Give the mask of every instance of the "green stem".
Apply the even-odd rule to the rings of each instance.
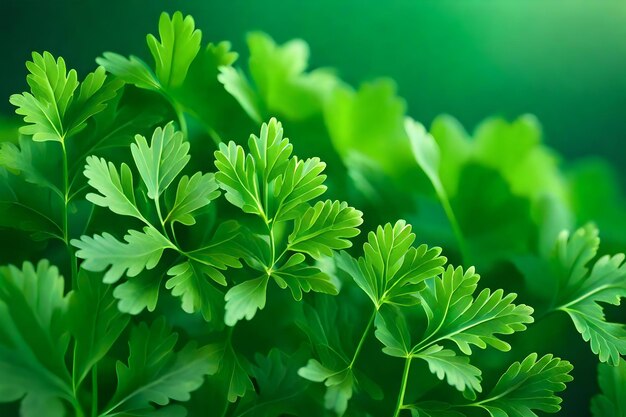
[[[92,390],[91,413],[91,417],[98,417],[98,379],[97,362],[92,369]]]
[[[358,344],[352,359],[348,367],[348,368],[352,369],[357,358],[361,350],[368,335],[369,331],[373,324],[376,316],[377,310],[375,309],[369,320],[367,325],[364,331]]]
[[[400,387],[400,390],[395,411],[393,415],[394,417],[398,417],[403,407],[404,403],[404,398],[411,364],[412,356],[407,356],[405,360],[403,375]]]
[[[162,215],[160,204],[160,196],[159,198],[158,194],[154,200],[158,218],[163,232],[167,238],[167,233],[165,227],[165,223],[164,219]]]
[[[63,212],[62,216],[63,228],[63,238],[68,252],[71,274],[71,281],[73,289],[77,288],[77,260],[74,255],[74,251],[70,243],[69,230],[69,218],[68,207],[70,199],[69,173],[67,151],[63,140],[61,143],[63,158],[63,180],[64,184],[63,195]]]
[[[440,187],[435,186],[435,190],[438,197],[450,224],[458,244],[461,255],[463,262],[467,264],[470,263],[469,254],[468,254],[466,242],[457,219],[451,206],[449,200],[445,191]]]
[[[174,109],[180,126],[180,128],[183,133],[184,137],[188,140],[189,138],[188,132],[188,128],[184,113],[182,106],[172,99],[171,101]]]
[[[74,413],[76,417],[85,417],[85,414],[80,404],[76,398],[74,398],[71,402],[74,409]]]

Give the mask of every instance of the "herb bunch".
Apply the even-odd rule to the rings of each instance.
[[[566,386],[576,385],[574,366],[599,363],[599,394],[565,401],[569,411],[582,399],[597,417],[624,414],[626,331],[617,309],[604,310],[626,296],[624,201],[605,166],[597,163],[563,169],[554,153],[542,144],[539,125],[530,115],[510,123],[495,118],[482,123],[471,138],[451,116],[437,118],[430,130],[406,116],[404,104],[388,80],[374,81],[355,91],[327,69],[307,70],[308,48],[300,39],[279,46],[264,33],[250,34],[248,71],[236,66],[237,55],[227,42],[205,45],[191,16],[161,14],[157,35],[146,37],[154,67],[139,58],[107,52],[97,59],[98,67],[81,80],[60,56],[35,53],[27,65],[29,91],[9,98],[22,120],[17,137],[0,145],[0,228],[3,242],[10,242],[0,259],[0,389],[0,409],[26,416],[334,416],[459,416],[528,417],[559,412]],[[557,319],[569,321],[566,339],[588,344],[586,356],[551,337],[538,336]],[[608,254],[600,247],[599,230],[590,220],[607,229]],[[600,180],[607,188],[588,187]]]

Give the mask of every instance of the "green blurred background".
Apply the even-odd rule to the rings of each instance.
[[[7,96],[25,89],[25,63],[32,50],[48,50],[63,57],[82,74],[93,68],[95,57],[107,50],[140,56],[148,60],[145,33],[155,33],[159,12],[180,10],[193,15],[206,41],[230,40],[237,51],[245,52],[245,32],[262,29],[281,42],[297,37],[305,39],[311,46],[311,67],[327,66],[336,68],[340,76],[353,85],[382,76],[392,77],[397,83],[399,92],[407,101],[409,114],[428,125],[437,114],[448,113],[454,115],[471,131],[478,122],[488,116],[500,115],[510,119],[524,113],[536,114],[543,125],[546,142],[570,160],[583,156],[596,155],[607,158],[620,173],[622,188],[626,189],[626,152],[622,149],[626,139],[626,2],[533,0],[466,1],[274,0],[257,1],[243,0],[216,1],[110,0],[106,1],[74,0],[1,0],[0,5],[2,61],[0,68],[0,114],[13,113]]]

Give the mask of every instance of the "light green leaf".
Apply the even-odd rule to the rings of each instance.
[[[122,84],[117,81],[107,82],[104,68],[100,67],[88,75],[80,85],[80,90],[76,71],[72,69],[68,71],[64,59],[59,57],[56,61],[49,52],[44,52],[42,56],[34,51],[32,61],[27,63],[27,67],[30,73],[27,77],[27,81],[31,89],[31,93],[13,94],[9,101],[17,107],[16,113],[23,116],[27,125],[20,128],[20,132],[27,135],[32,135],[33,141],[53,141],[64,142],[66,138],[80,132],[86,125],[86,121],[106,107],[108,101],[115,97]],[[78,95],[74,94],[78,89]]]
[[[85,160],[87,162],[84,173],[88,180],[88,184],[97,190],[101,194],[91,193],[86,195],[87,200],[98,206],[107,207],[114,213],[122,215],[131,216],[140,219],[144,219],[136,205],[132,172],[127,164],[122,164],[119,173],[114,164],[96,156],[90,156]]]
[[[546,355],[538,359],[537,353],[532,353],[521,362],[514,362],[500,378],[496,385],[486,398],[482,399],[476,404],[487,411],[491,417],[518,416],[523,417],[537,417],[536,410],[548,413],[557,413],[560,409],[561,398],[554,394],[563,391],[566,387],[566,383],[573,379],[568,373],[574,368],[569,362],[556,358],[551,355]]]
[[[375,320],[375,336],[384,346],[382,350],[387,355],[400,358],[406,358],[410,356],[413,346],[407,322],[405,316],[398,311],[392,308],[387,308],[383,307],[377,312]]]
[[[183,310],[188,313],[201,312],[206,321],[211,321],[215,316],[216,305],[221,307],[224,294],[211,283],[209,279],[216,281],[224,285],[226,284],[224,276],[218,270],[211,266],[206,265],[193,261],[186,261],[170,268],[167,273],[170,278],[166,282],[166,288],[172,290],[172,295],[181,298],[181,305]]]
[[[378,308],[385,303],[402,304],[416,304],[418,300],[416,296],[418,291],[423,287],[423,281],[444,271],[442,266],[448,261],[441,255],[441,248],[429,248],[425,245],[421,245],[417,248],[411,246],[415,240],[415,234],[411,232],[411,226],[401,220],[392,225],[388,223],[384,226],[379,226],[376,231],[368,233],[368,241],[364,246],[365,255],[357,260],[342,252],[338,259],[337,267],[346,272],[368,296]]]
[[[555,248],[553,260],[560,286],[556,309],[566,312],[571,318],[584,340],[590,342],[592,352],[598,355],[601,362],[608,362],[613,365],[618,365],[621,355],[626,354],[626,328],[621,323],[611,323],[606,321],[602,306],[598,303],[620,304],[621,298],[626,297],[626,266],[624,254],[600,256],[591,269],[587,266],[597,254],[599,244],[598,231],[594,226],[588,225],[570,235],[565,231],[559,235]]]
[[[262,124],[259,136],[251,135],[248,142],[250,154],[255,162],[255,167],[259,182],[263,187],[267,187],[271,182],[284,172],[292,152],[293,148],[288,139],[283,137],[283,131],[282,124],[275,119],[277,118],[271,118],[269,122]]]
[[[116,366],[118,385],[114,395],[105,409],[104,415],[136,410],[148,407],[153,403],[163,406],[169,404],[171,400],[178,401],[189,401],[191,392],[202,386],[205,375],[213,375],[219,367],[219,345],[209,345],[198,348],[191,342],[178,351],[174,350],[178,336],[167,325],[164,320],[158,320],[149,327],[143,323],[134,329],[129,340],[129,357],[127,365],[118,361]]]
[[[151,312],[155,310],[158,299],[162,281],[165,274],[163,271],[156,268],[151,270],[145,269],[134,277],[130,277],[124,282],[116,286],[113,292],[113,296],[119,301],[117,306],[120,311],[126,313],[133,315],[137,315],[145,309]]]
[[[440,162],[437,172],[443,186],[448,196],[453,197],[456,195],[459,179],[462,168],[471,156],[472,150],[472,145],[466,132],[462,125],[454,118],[448,115],[443,115],[435,118],[431,125],[429,135],[435,140],[438,151]],[[408,128],[406,128],[413,146],[414,155],[416,152],[416,140],[419,143],[418,137],[412,137]]]
[[[145,137],[138,135],[134,136],[136,142],[130,146],[133,158],[144,183],[148,190],[148,196],[154,200],[158,199],[163,191],[169,186],[187,164],[190,158],[189,153],[189,143],[185,141],[182,132],[176,130],[171,122],[163,128],[159,127],[154,131],[149,147]]]
[[[73,99],[74,92],[78,86],[77,74],[75,70],[67,70],[65,62],[60,56],[56,61],[48,51],[41,55],[33,51],[32,58],[26,65],[30,73],[26,78],[32,93],[15,94],[11,96],[10,102],[17,107],[16,113],[23,116],[25,122],[29,124],[20,128],[20,132],[27,135],[32,135],[34,141],[56,141],[63,142],[68,129],[63,123],[65,115]]]
[[[83,259],[82,267],[89,271],[99,272],[108,269],[103,278],[104,283],[115,283],[125,274],[129,277],[134,277],[145,269],[152,269],[157,265],[164,250],[168,248],[175,249],[168,239],[152,227],[144,227],[143,233],[135,230],[130,230],[124,238],[124,242],[119,241],[107,232],[93,237],[82,236],[80,240],[74,238],[70,243],[77,248],[76,256]]]
[[[488,345],[506,352],[511,346],[495,335],[506,335],[526,329],[526,324],[533,322],[532,314],[533,310],[530,306],[512,304],[517,294],[511,293],[505,296],[501,289],[492,293],[488,288],[483,290],[473,299],[479,277],[471,267],[465,273],[461,267],[449,266],[441,276],[429,280],[424,290],[420,292],[423,308],[428,319],[428,326],[423,339],[416,347],[418,349],[428,344],[443,340],[450,340],[457,344],[460,350],[467,355],[472,353],[470,344],[484,349]]]
[[[251,155],[247,155],[242,147],[231,141],[227,145],[222,142],[219,146],[219,150],[215,152],[215,165],[218,170],[214,176],[225,193],[226,199],[232,204],[240,208],[245,212],[266,216],[263,207],[260,195],[259,183],[255,173],[255,163]]]
[[[469,391],[471,396],[475,398],[475,391],[482,392],[481,384],[481,370],[470,364],[470,359],[465,356],[458,356],[453,350],[445,349],[439,345],[433,345],[414,357],[425,360],[428,364],[431,373],[435,374],[441,381],[445,378],[448,384],[455,387],[458,391]]]
[[[347,86],[340,86],[334,89],[324,108],[324,117],[330,136],[335,147],[345,161],[349,161],[353,153],[360,154],[378,169],[398,181],[407,181],[407,174],[414,166],[409,142],[403,126],[406,108],[404,100],[397,96],[396,87],[392,80],[382,79],[364,84],[356,91]]]
[[[335,295],[338,293],[338,289],[329,276],[317,268],[303,264],[305,257],[302,253],[295,253],[280,268],[272,272],[272,277],[281,289],[289,287],[294,298],[299,302],[302,298],[302,293],[311,291]]]
[[[622,358],[617,366],[612,366],[605,364],[598,365],[598,381],[602,393],[592,397],[591,408],[594,417],[618,417],[626,415],[626,362]]]
[[[159,31],[160,41],[150,33],[147,37],[147,43],[156,65],[156,74],[162,85],[167,88],[176,87],[182,84],[185,79],[189,67],[199,51],[202,36],[200,30],[196,30],[193,18],[189,15],[184,17],[181,12],[175,12],[171,18],[167,13],[162,13],[159,20]]]
[[[298,39],[290,41],[282,45],[277,45],[268,35],[258,32],[248,34],[247,41],[250,52],[249,67],[251,76],[264,103],[266,110],[273,114],[284,115],[290,119],[301,120],[320,112],[325,99],[337,83],[337,79],[329,70],[319,69],[306,73],[309,53],[308,45],[303,41]]]
[[[306,253],[315,258],[319,258],[323,256],[331,256],[334,250],[350,248],[352,244],[348,239],[355,237],[360,233],[358,228],[362,223],[362,212],[351,207],[345,202],[327,200],[318,202],[307,210],[296,220],[293,232],[288,236],[288,243],[290,250]]]
[[[251,320],[256,313],[256,311],[264,308],[266,301],[266,292],[269,276],[259,276],[261,277],[246,281],[229,289],[225,296],[226,305],[225,322],[227,326],[234,326],[240,320],[244,319]]]
[[[349,368],[345,368],[337,371],[326,367],[314,359],[310,359],[305,367],[298,369],[298,375],[308,380],[315,382],[323,382],[327,388],[325,396],[325,407],[336,412],[340,416],[344,414],[347,408],[348,402],[353,394],[355,382],[353,371]]]
[[[301,214],[300,208],[307,202],[320,196],[326,191],[327,187],[323,184],[327,176],[321,174],[327,165],[319,160],[319,158],[312,158],[305,161],[300,160],[296,157],[292,157],[289,161],[284,174],[279,176],[276,181],[274,196],[277,201],[277,205],[276,212],[274,216],[275,221],[283,221],[295,219]]]
[[[96,70],[88,74],[80,84],[79,93],[72,105],[68,114],[69,125],[68,136],[77,133],[86,127],[86,121],[90,118],[104,110],[107,106],[107,102],[114,98],[124,83],[119,80],[107,81],[105,68],[99,66]]]
[[[410,141],[413,153],[418,164],[426,174],[438,193],[442,192],[445,193],[439,174],[441,158],[439,148],[435,140],[426,130],[423,125],[407,117],[405,120],[405,128]]]
[[[121,314],[116,305],[115,300],[112,295],[112,287],[103,283],[100,277],[88,273],[82,268],[77,279],[77,289],[71,293],[69,304],[70,329],[75,341],[73,361],[75,378],[74,383],[79,386],[93,366],[105,356],[125,328],[129,321],[129,317]]]
[[[136,86],[140,88],[158,91],[161,87],[153,72],[145,62],[138,58],[131,55],[128,59],[118,54],[111,52],[105,52],[102,57],[96,58],[96,62],[103,67],[109,72],[125,82]]]
[[[206,206],[220,195],[218,189],[218,185],[213,174],[203,174],[199,172],[190,177],[186,176],[181,177],[178,184],[174,203],[164,221],[173,223],[177,222],[189,226],[194,225],[196,221],[194,214],[196,211]]]
[[[24,403],[22,409],[25,415],[36,410],[41,410],[40,404],[46,402],[51,405],[51,416],[59,416],[59,399],[71,400],[73,396],[71,385],[71,378],[65,364],[65,354],[67,350],[69,339],[67,319],[68,297],[64,296],[64,281],[56,267],[51,266],[47,261],[41,261],[35,266],[28,262],[24,263],[21,270],[14,266],[0,267],[0,376],[0,402],[15,401],[23,398]]]
[[[233,96],[252,120],[260,124],[262,120],[260,105],[258,96],[256,95],[244,73],[239,69],[234,68],[231,66],[221,66],[219,69],[218,81],[223,84],[225,90]]]

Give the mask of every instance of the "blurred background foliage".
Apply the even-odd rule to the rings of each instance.
[[[486,116],[501,115],[509,119],[524,113],[533,113],[541,121],[546,142],[568,158],[595,155],[607,158],[620,170],[622,187],[626,173],[626,154],[621,146],[626,138],[626,5],[623,1],[487,0],[480,1],[334,0],[299,1],[295,0],[177,0],[110,0],[105,2],[70,0],[43,1],[27,0],[3,0],[0,5],[0,20],[3,63],[0,67],[0,97],[24,90],[25,63],[33,50],[47,50],[64,57],[82,75],[94,67],[94,56],[108,50],[147,58],[144,35],[153,31],[160,12],[180,10],[193,15],[206,41],[230,40],[245,61],[245,33],[260,29],[281,43],[293,38],[303,38],[311,47],[310,67],[333,67],[352,86],[384,75],[394,79],[411,116],[427,125],[440,113],[451,113],[470,131]],[[1,100],[0,111],[5,114],[13,113],[7,100]]]

